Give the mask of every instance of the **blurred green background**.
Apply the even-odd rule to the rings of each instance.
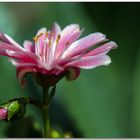
[[[58,131],[71,132],[73,133],[73,137],[87,138],[135,138],[140,137],[140,34],[140,3],[100,3],[90,2],[86,3],[66,2],[26,3],[4,3],[0,2],[0,30],[8,34],[9,35],[22,45],[22,44],[25,39],[31,40],[39,28],[46,26],[49,30],[55,21],[59,23],[62,28],[71,23],[78,23],[80,26],[85,28],[84,36],[90,33],[99,31],[107,35],[107,38],[116,42],[119,47],[115,50],[111,51],[110,55],[112,59],[112,63],[107,67],[100,67],[90,70],[83,70],[79,78],[73,82],[66,82],[64,78],[57,86],[57,91],[50,107],[50,114],[52,126]],[[34,82],[30,75],[28,78],[28,86],[22,90],[17,82],[15,68],[9,63],[7,58],[0,56],[0,103],[15,97],[31,96],[37,98],[41,98],[41,92],[39,87]],[[40,117],[41,113],[38,109],[32,106],[28,106],[25,118],[13,124],[0,123],[0,137],[41,137],[40,132],[42,121]]]

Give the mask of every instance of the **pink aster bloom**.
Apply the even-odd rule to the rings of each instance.
[[[59,25],[55,23],[51,31],[50,31],[45,28],[39,30],[34,38],[34,42],[25,40],[23,44],[23,48],[10,37],[8,35],[1,32],[0,35],[0,55],[7,56],[11,58],[11,62],[16,66],[17,72],[17,77],[21,85],[25,85],[24,75],[29,72],[34,73],[39,73],[47,75],[59,75],[70,69],[73,70],[73,75],[69,76],[70,80],[73,80],[79,76],[80,72],[80,68],[87,69],[91,69],[102,65],[106,65],[110,64],[111,60],[107,53],[113,48],[117,47],[116,43],[112,41],[108,42],[105,35],[99,32],[90,34],[84,38],[78,39],[82,32],[77,24],[73,24],[66,26],[62,31]],[[92,49],[91,47],[96,46],[94,45],[99,45],[99,47]]]
[[[7,118],[7,110],[3,108],[0,108],[0,120],[6,120]]]

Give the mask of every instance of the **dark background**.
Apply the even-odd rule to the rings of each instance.
[[[115,50],[111,51],[109,54],[112,59],[112,63],[107,67],[101,67],[90,70],[83,70],[79,78],[73,82],[67,82],[64,78],[57,86],[57,91],[50,108],[50,114],[52,127],[60,131],[65,132],[69,131],[73,133],[73,137],[104,138],[109,138],[140,137],[140,34],[140,3],[118,3],[114,2],[110,3],[106,2],[106,3],[85,2],[81,3],[71,2],[51,2],[41,3],[0,3],[0,30],[8,34],[9,35],[22,45],[23,41],[27,39],[31,41],[37,31],[37,30],[44,26],[50,29],[55,21],[59,23],[62,28],[69,24],[78,23],[81,28],[85,28],[84,36],[93,32],[101,32],[107,35],[107,38],[116,42],[119,47]],[[0,57],[0,103],[15,97],[31,96],[37,98],[41,98],[41,93],[40,88],[36,85],[31,76],[28,76],[28,85],[26,88],[22,89],[17,82],[15,68],[9,63],[7,58],[3,57]],[[0,125],[0,137],[26,137],[41,137],[39,132],[41,129],[42,121],[40,117],[41,113],[38,109],[32,106],[28,106],[25,118],[13,124],[6,124],[2,122]]]

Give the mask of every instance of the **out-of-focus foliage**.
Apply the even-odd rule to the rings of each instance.
[[[140,85],[139,87],[140,79],[140,48],[139,50],[140,42],[139,30],[140,21],[139,17],[140,13],[140,3],[69,3],[53,3],[0,3],[0,31],[4,31],[21,44],[22,44],[25,39],[33,40],[32,39],[38,29],[45,26],[49,29],[56,20],[62,27],[72,23],[77,23],[85,29],[83,36],[96,31],[105,33],[109,39],[115,41],[119,46],[117,50],[114,50],[109,54],[112,59],[112,63],[107,67],[101,67],[91,70],[83,70],[79,78],[73,82],[66,82],[64,78],[57,86],[56,95],[51,105],[50,111],[51,121],[54,128],[60,131],[71,131],[75,137],[112,138],[119,137],[140,137]],[[25,89],[21,89],[16,79],[15,69],[7,60],[7,58],[0,57],[1,61],[0,62],[1,66],[0,91],[1,95],[0,98],[0,102],[16,97],[28,96],[32,96],[36,98],[41,98],[41,92],[29,75],[28,80],[28,85]],[[26,117],[33,117],[35,121],[32,121],[28,124],[33,128],[30,133],[21,133],[22,127],[26,130],[29,126],[24,125],[27,120],[21,120],[18,124],[20,125],[8,125],[8,129],[5,129],[6,125],[2,122],[0,129],[0,137],[10,137],[40,137],[40,134],[34,135],[35,131],[40,130],[41,126],[36,121],[38,121],[41,125],[41,117],[40,119],[41,112],[34,107],[28,107]],[[10,133],[10,128],[14,130],[12,134]],[[18,136],[15,133],[19,131]]]

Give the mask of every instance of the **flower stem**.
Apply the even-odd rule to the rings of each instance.
[[[47,87],[43,87],[43,106],[44,104],[43,109],[43,122],[44,128],[43,137],[45,138],[49,138],[50,130],[50,126],[48,112],[48,107],[49,109],[47,101],[49,96],[49,92],[48,94],[49,90],[49,88]]]

